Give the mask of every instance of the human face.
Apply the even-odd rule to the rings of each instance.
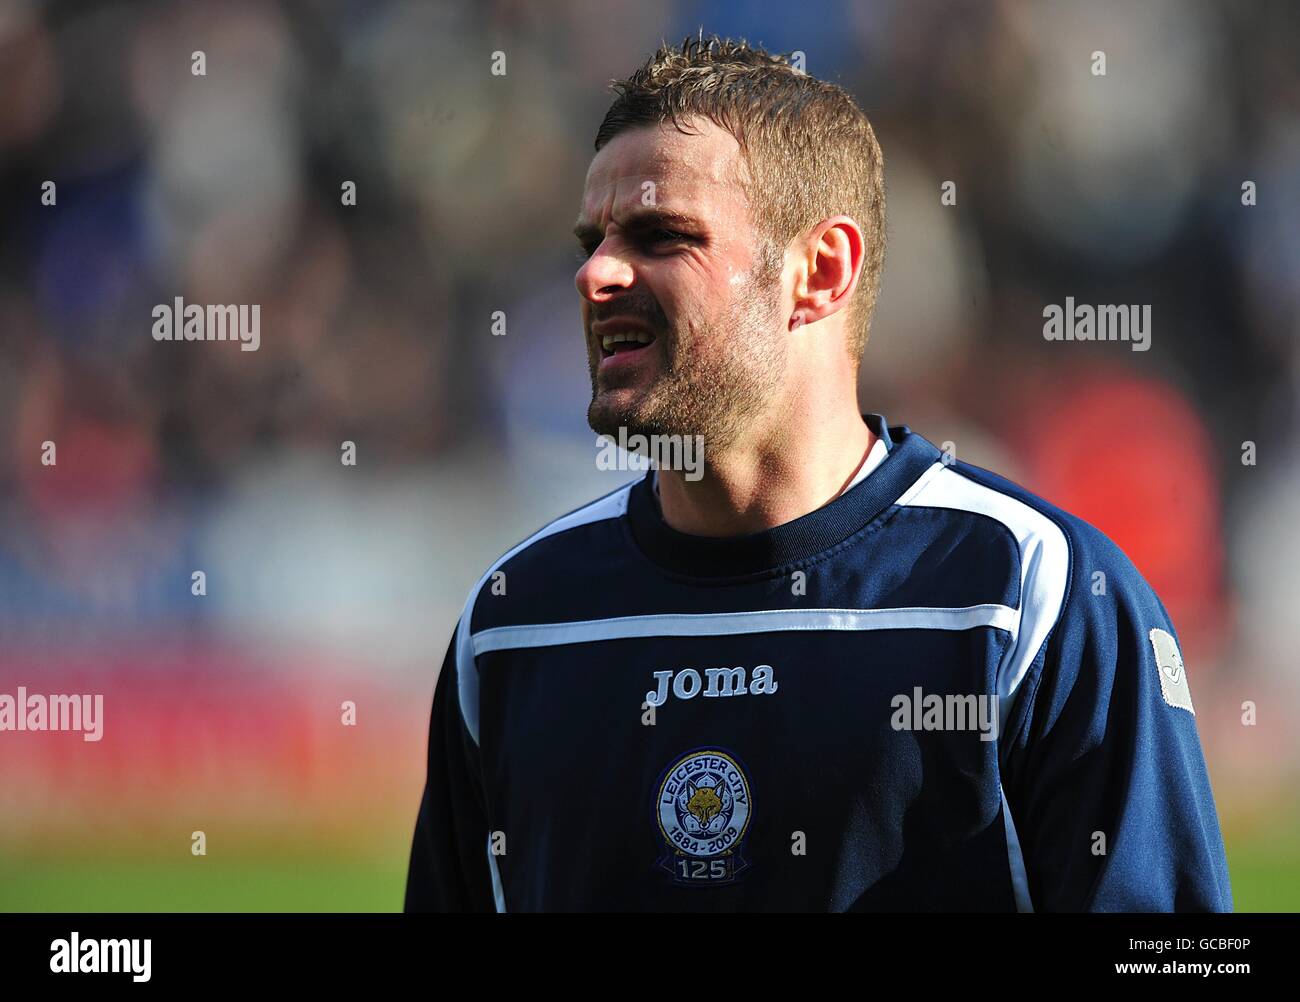
[[[576,274],[592,384],[588,421],[595,432],[616,437],[620,426],[631,434],[701,435],[711,450],[730,446],[765,409],[777,406],[786,368],[785,326],[780,323],[781,260],[754,231],[748,201],[739,182],[744,166],[735,138],[706,119],[691,119],[689,136],[670,126],[642,126],[619,134],[595,155],[588,171],[576,234],[587,258]],[[627,332],[650,338],[650,343],[619,343],[606,350],[601,338]]]

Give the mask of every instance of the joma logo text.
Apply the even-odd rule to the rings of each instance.
[[[653,671],[656,687],[646,693],[646,703],[651,706],[663,705],[667,700],[670,688],[673,695],[681,699],[691,699],[701,694],[706,697],[721,697],[772,694],[779,688],[771,665],[758,665],[750,677],[744,667],[704,669],[703,676],[695,669]]]

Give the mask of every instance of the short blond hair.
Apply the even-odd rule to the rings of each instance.
[[[862,228],[865,243],[862,273],[851,305],[849,351],[856,365],[866,345],[879,291],[885,241],[883,155],[867,117],[847,90],[796,70],[789,58],[745,43],[701,34],[673,47],[664,44],[631,77],[611,82],[617,96],[596,132],[596,151],[624,130],[669,122],[684,133],[683,120],[701,115],[732,135],[738,143],[749,174],[746,190],[760,234],[779,251],[816,223],[837,214],[850,215]]]

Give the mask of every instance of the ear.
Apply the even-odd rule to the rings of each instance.
[[[798,269],[795,277],[794,298],[789,325],[791,330],[825,319],[848,306],[861,274],[864,260],[864,240],[862,232],[855,220],[844,214],[825,219],[812,229],[800,242],[798,252]]]

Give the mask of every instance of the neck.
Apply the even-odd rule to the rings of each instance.
[[[705,438],[703,476],[696,481],[687,480],[682,471],[661,470],[659,474],[660,505],[665,522],[673,529],[693,535],[719,537],[746,535],[769,530],[821,508],[842,493],[860,469],[876,438],[857,412],[855,401],[852,409],[840,408],[832,415],[806,415],[803,422],[791,421],[788,416],[719,454],[711,455]]]

